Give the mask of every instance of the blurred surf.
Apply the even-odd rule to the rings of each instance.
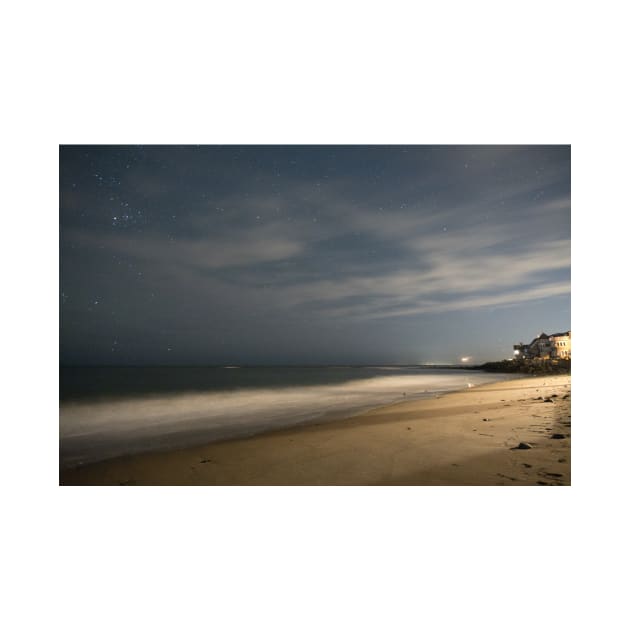
[[[156,368],[88,368],[81,379],[62,378],[60,417],[60,466],[71,466],[142,451],[167,450],[225,439],[242,437],[284,427],[350,416],[369,408],[503,380],[515,376],[454,369],[433,369],[405,367],[329,368],[248,368],[223,370],[219,368],[160,368],[161,372],[146,373]],[[90,381],[90,369],[102,371],[93,373]]]

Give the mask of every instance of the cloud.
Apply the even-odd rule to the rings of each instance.
[[[195,238],[181,239],[171,239],[160,234],[147,233],[130,235],[121,233],[98,236],[92,232],[74,230],[67,232],[64,236],[68,241],[83,247],[104,249],[107,253],[122,256],[159,267],[188,267],[199,271],[249,266],[294,257],[302,251],[302,245],[296,241],[281,235],[275,235],[262,228],[259,232],[241,232],[229,236],[213,237],[206,235]]]
[[[99,216],[103,228],[87,230],[76,224],[62,232],[63,242],[104,257],[113,256],[150,267],[154,283],[174,295],[191,294],[191,304],[204,294],[216,304],[252,306],[267,312],[370,319],[509,305],[569,293],[570,242],[567,236],[570,202],[566,187],[554,188],[565,176],[562,167],[548,169],[538,176],[505,182],[488,176],[481,183],[472,178],[451,189],[441,170],[422,177],[406,177],[398,188],[392,185],[363,188],[356,178],[297,179],[284,181],[281,195],[272,188],[242,192],[237,187],[203,200],[199,194],[178,201],[177,220],[170,223],[170,195],[181,190],[175,179],[167,186],[153,173],[145,176],[140,187],[151,201],[167,194],[169,201],[160,212],[167,218],[136,232],[110,229],[105,208]],[[482,168],[491,168],[499,156],[489,152]],[[504,159],[519,154],[515,148],[506,147]]]
[[[192,215],[187,237],[172,238],[157,232],[134,233],[110,231],[100,235],[73,227],[62,235],[69,243],[149,265],[154,272],[202,292],[206,289],[234,304],[239,301],[272,311],[307,311],[327,317],[370,319],[500,306],[569,293],[568,273],[570,268],[570,241],[528,227],[527,221],[480,221],[465,226],[460,219],[473,213],[458,209],[431,214],[401,209],[388,213],[359,211],[339,198],[327,201],[324,209],[329,218],[336,209],[338,217],[315,227],[302,216],[290,223],[282,215],[294,201],[275,202],[267,197],[251,199],[239,215],[241,222],[231,222],[228,229],[205,215]],[[225,271],[231,274],[222,287],[204,276],[209,271]],[[255,212],[271,212],[271,218],[258,223]],[[331,258],[326,257],[326,242],[336,239]],[[547,202],[532,207],[534,212],[550,210]],[[370,246],[379,254],[373,257],[365,255]],[[361,231],[359,242],[348,238]],[[264,279],[265,295],[257,292]],[[455,224],[450,230],[443,227],[443,223]]]
[[[384,308],[380,310],[376,310],[363,314],[362,318],[369,319],[377,319],[389,317],[397,317],[415,315],[427,313],[436,313],[495,307],[506,307],[529,301],[570,294],[570,283],[568,282],[544,283],[538,286],[495,294],[468,296],[446,301],[425,301],[421,300],[414,306],[402,308]]]
[[[383,318],[432,312],[442,312],[479,307],[504,305],[569,293],[570,240],[561,239],[523,244],[497,250],[497,245],[510,244],[508,236],[500,228],[476,235],[464,234],[425,237],[407,242],[410,253],[395,270],[379,273],[369,269],[349,274],[339,274],[305,283],[297,282],[292,286],[283,286],[277,297],[293,307],[304,306],[320,311],[331,317]],[[557,274],[568,279],[558,282]]]

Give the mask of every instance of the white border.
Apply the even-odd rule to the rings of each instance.
[[[623,344],[625,307],[616,306],[625,245],[620,215],[627,199],[618,185],[627,178],[627,99],[622,92],[627,35],[617,4],[605,1],[585,12],[579,3],[357,3],[236,2],[229,4],[122,2],[103,4],[34,2],[7,10],[3,51],[7,66],[4,121],[8,129],[4,163],[10,195],[5,205],[5,298],[13,320],[6,330],[8,411],[5,417],[5,570],[10,578],[5,614],[19,627],[111,628],[216,626],[222,628],[418,627],[555,628],[582,621],[608,628],[628,615],[620,609],[622,580],[613,580],[615,564],[627,561],[627,520],[617,486],[623,478],[627,429],[613,421],[623,413],[615,404],[623,375],[604,348]],[[58,488],[56,467],[58,338],[57,145],[61,143],[573,143],[573,329],[576,356],[574,407],[575,440],[573,488],[263,488]]]

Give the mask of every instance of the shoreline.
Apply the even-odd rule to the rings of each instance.
[[[245,437],[173,450],[129,455],[60,470],[60,485],[570,485],[570,375],[546,375],[504,380],[434,396],[392,403],[342,418],[302,424]],[[520,442],[531,444],[530,449],[516,449]]]

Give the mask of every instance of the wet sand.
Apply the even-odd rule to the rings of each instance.
[[[571,431],[570,376],[546,376],[504,381],[431,398],[399,403],[369,411],[347,419],[281,430],[249,438],[216,443],[174,451],[133,455],[60,471],[60,484],[65,485],[465,485],[571,485],[570,435]],[[522,443],[529,447],[517,448]]]

